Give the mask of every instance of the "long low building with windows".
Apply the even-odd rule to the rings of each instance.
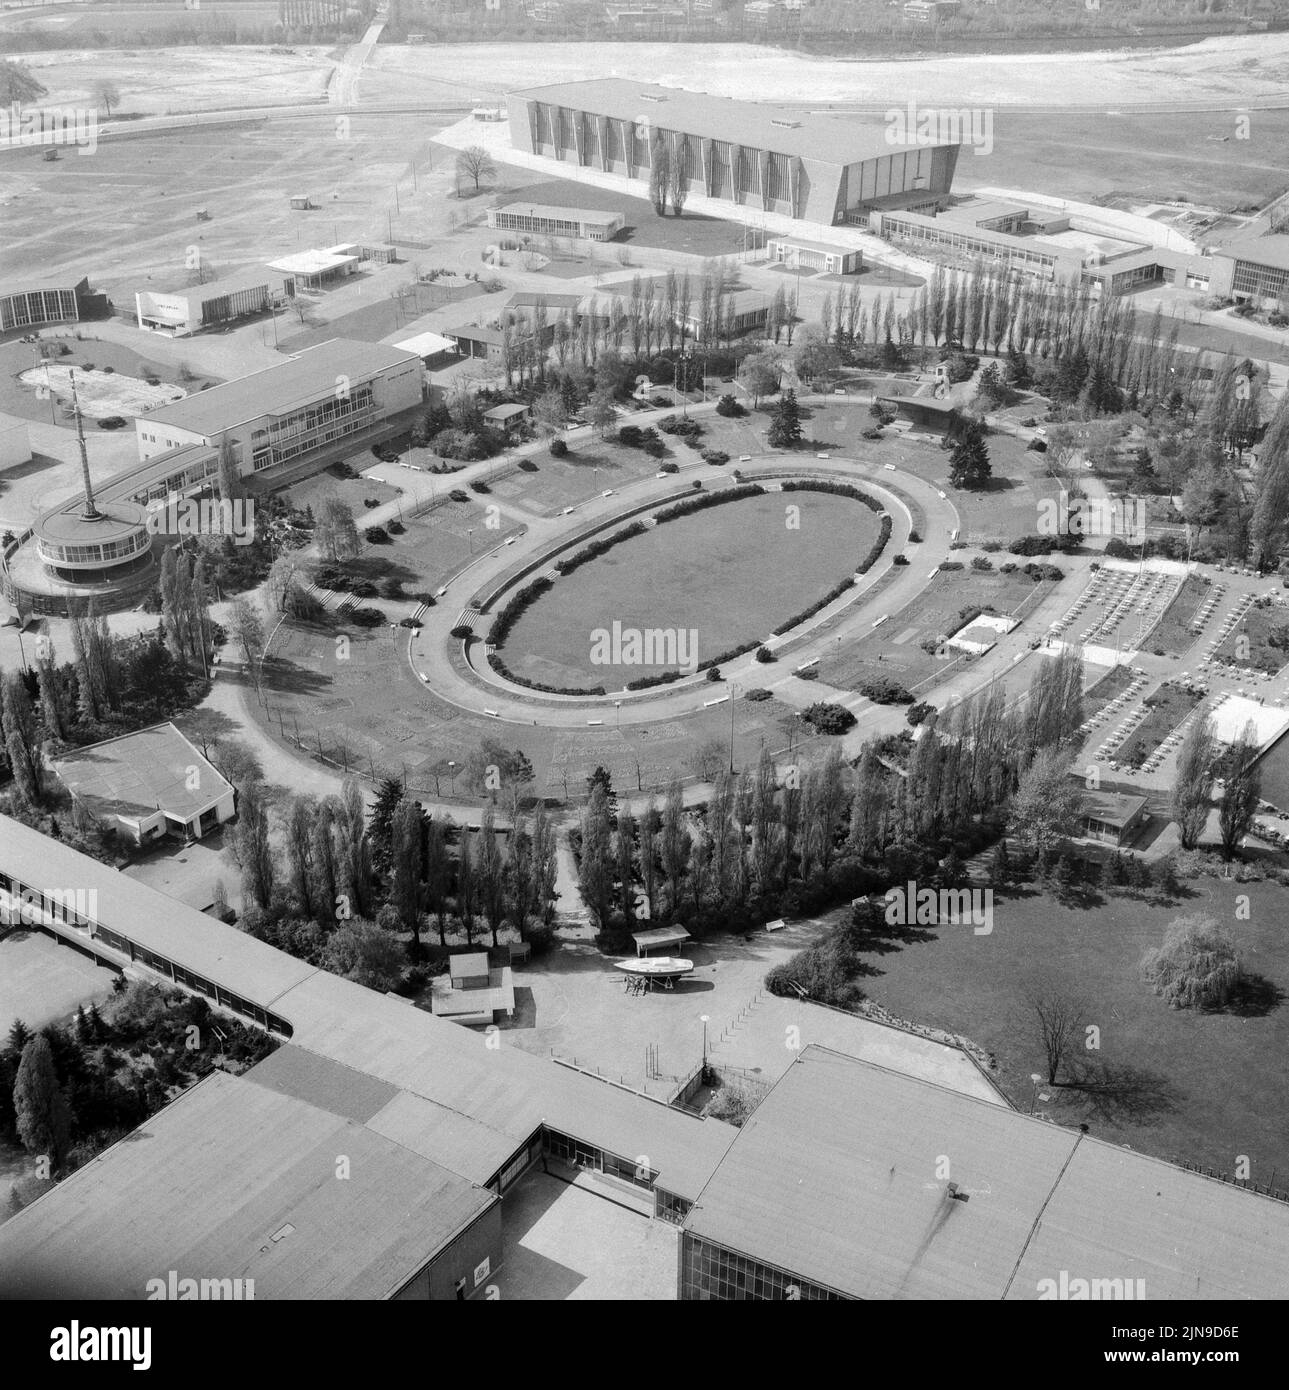
[[[623,214],[582,208],[520,203],[513,203],[487,210],[488,225],[491,229],[544,236],[556,236],[585,239],[601,242],[612,240],[625,226]]]
[[[140,328],[170,333],[174,336],[187,336],[212,327],[222,326],[285,304],[289,286],[282,275],[262,270],[252,271],[171,291],[150,290],[135,293],[136,322]]]
[[[538,1165],[553,1165],[634,1209],[682,1226],[677,1295],[697,1299],[970,1298],[1067,1297],[1076,1281],[1116,1284],[1145,1299],[1289,1297],[1289,1205],[1113,1146],[1001,1105],[812,1044],[801,1052],[739,1131],[505,1044],[310,966],[7,817],[0,817],[0,907],[100,963],[169,981],[287,1040],[246,1074],[209,1076],[0,1226],[0,1299],[145,1299],[158,1276],[254,1279],[254,1298],[487,1298],[503,1258],[507,1195]]]
[[[844,118],[781,108],[621,78],[606,78],[555,84],[510,93],[508,105],[512,143],[520,150],[602,173],[615,174],[647,188],[655,161],[666,151],[669,170],[681,170],[686,190],[724,202],[827,225],[845,224],[851,211],[876,198],[918,190],[930,197],[949,193],[960,143],[892,142],[887,129]]]
[[[483,1298],[500,1257],[498,1199],[543,1161],[597,1174],[658,1219],[681,1221],[737,1131],[503,1043],[313,967],[7,817],[0,817],[0,907],[107,967],[151,972],[290,1041],[242,1077],[210,1076],[144,1124],[149,1143],[118,1143],[0,1227],[0,1301],[49,1297],[144,1299],[149,1279],[172,1269],[196,1275],[234,1270],[255,1279],[255,1298]],[[353,1208],[335,1177],[336,1153],[353,1154]]]
[[[415,353],[381,344],[335,338],[302,351],[283,362],[157,408],[135,419],[140,460],[195,446],[217,447],[227,440],[242,476],[258,474],[376,426],[390,417],[421,404],[423,392],[423,365]]]

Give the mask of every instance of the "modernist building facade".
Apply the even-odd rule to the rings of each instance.
[[[136,434],[141,461],[196,446],[216,449],[227,439],[242,476],[258,474],[366,431],[421,402],[423,378],[422,362],[414,353],[384,345],[337,339],[306,349],[289,360],[161,407],[136,419]]]
[[[171,722],[165,722],[117,738],[74,749],[52,762],[53,770],[80,810],[138,846],[169,836],[184,841],[203,838],[235,814],[235,789]]]
[[[0,333],[102,315],[109,310],[106,296],[94,293],[86,277],[74,284],[47,284],[36,280],[9,282],[0,285]]]
[[[508,103],[512,139],[517,148],[564,163],[624,177],[647,187],[656,151],[666,148],[671,169],[681,168],[689,190],[730,204],[829,225],[845,224],[850,211],[874,199],[919,191],[933,195],[948,195],[960,147],[956,143],[891,145],[884,131],[848,121],[624,79],[610,78],[558,84],[510,93]]]
[[[571,207],[515,203],[487,210],[488,226],[492,229],[545,236],[558,236],[603,242],[611,240],[626,224],[623,214]]]
[[[208,328],[226,324],[285,303],[286,287],[283,275],[262,270],[173,291],[142,291],[135,294],[136,318],[139,328],[171,333],[175,336],[186,336]]]

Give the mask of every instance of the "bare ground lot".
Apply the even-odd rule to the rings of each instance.
[[[273,124],[248,123],[103,141],[92,155],[67,154],[54,163],[43,162],[39,149],[0,151],[0,220],[5,224],[5,273],[38,272],[43,280],[65,265],[127,305],[138,289],[181,283],[194,250],[220,276],[305,249],[349,241],[386,241],[395,207],[394,185],[416,158],[424,169],[432,136],[443,122],[430,117],[365,117],[353,119],[342,138],[325,108],[318,118]],[[445,170],[403,190],[394,235],[421,236],[445,221]],[[291,211],[288,195],[308,192],[321,206],[313,212]],[[209,211],[209,222],[197,222],[198,209]]]
[[[221,4],[219,0],[202,0],[200,11],[154,5],[110,11],[97,6],[85,12],[33,19],[35,26],[85,32],[86,50],[55,50],[19,55],[50,93],[43,99],[52,105],[96,106],[94,83],[108,77],[121,89],[120,112],[149,114],[230,108],[248,104],[285,104],[325,100],[327,82],[334,65],[324,49],[300,47],[292,54],[272,53],[266,48],[186,45],[179,49],[145,48],[92,50],[94,29],[112,33],[154,30],[163,14],[165,26],[201,28],[213,17],[232,16],[256,23],[277,21],[277,4],[272,0],[259,4]]]
[[[1067,908],[1048,895],[1007,896],[995,905],[993,934],[977,936],[969,930],[938,926],[884,942],[867,959],[871,974],[860,982],[870,996],[898,1016],[960,1033],[998,1057],[1000,1082],[1015,1106],[1028,1110],[1034,1098],[1029,1074],[1046,1070],[1026,995],[1040,982],[1086,1002],[1086,1019],[1100,1028],[1101,1051],[1086,1054],[1087,1086],[1040,1087],[1051,1099],[1036,1106],[1061,1124],[1089,1123],[1093,1135],[1171,1160],[1185,1159],[1233,1175],[1238,1154],[1251,1157],[1253,1181],[1282,1185],[1289,1170],[1289,1144],[1283,1118],[1289,1110],[1289,1073],[1275,1062],[1289,1042],[1289,1010],[1283,1001],[1289,981],[1282,945],[1286,890],[1280,886],[1201,879],[1186,885],[1188,896],[1168,907],[1121,894]],[[1139,961],[1175,915],[1210,913],[1233,932],[1248,969],[1263,979],[1241,1011],[1209,1014],[1170,1009],[1138,979]],[[1236,920],[1237,892],[1250,894],[1250,920]]]

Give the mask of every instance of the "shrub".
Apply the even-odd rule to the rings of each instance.
[[[415,596],[417,601],[422,605],[426,607],[430,607],[435,606],[435,596],[431,593],[427,591],[419,593]]]
[[[732,394],[724,394],[717,400],[716,413],[724,417],[737,417],[747,414],[746,410],[736,399]]]
[[[904,566],[910,563],[908,559],[904,554],[901,553],[894,556],[892,562],[895,565],[900,566]]]
[[[371,544],[387,544],[391,541],[387,531],[381,526],[367,527],[364,533],[366,541]]]
[[[363,579],[355,579],[350,582],[348,591],[358,598],[372,598],[378,596],[378,590],[374,581]]]
[[[826,702],[816,702],[801,712],[801,718],[821,734],[837,735],[843,734],[856,724],[856,719],[853,713],[843,705]]]
[[[766,646],[759,646],[755,654],[755,661],[765,664],[774,662],[775,658],[772,652]]]
[[[673,461],[667,461],[660,465],[660,471],[664,473],[673,474],[678,472],[678,465]]]
[[[994,568],[993,564],[986,556],[974,556],[971,561],[971,568],[976,571],[983,572],[992,572]]]
[[[458,502],[469,502],[469,497],[465,490],[459,488],[455,488],[449,493],[451,500]]]
[[[718,682],[722,680],[722,675],[719,666],[714,665],[707,667],[706,676],[707,681],[712,682]]]
[[[964,564],[960,561],[943,561],[939,567],[941,571],[960,571],[964,569]]]
[[[399,535],[404,534],[405,530],[404,524],[398,520],[391,520],[388,524],[387,529],[390,535]]]
[[[519,459],[516,466],[520,471],[529,472],[534,472],[538,471],[538,466],[529,456]],[[568,452],[566,445],[564,453]]]
[[[569,447],[566,441],[559,438],[554,438],[549,445],[549,451],[552,457],[559,458],[567,456],[569,452]]]
[[[713,493],[708,493],[698,497],[683,500],[663,508],[655,515],[656,522],[660,524],[714,506],[756,495],[761,495],[766,490],[760,485],[753,482]],[[664,464],[661,471],[675,471],[675,465]]]
[[[747,690],[744,696],[745,699],[754,702],[759,702],[771,699],[771,692],[765,688],[756,687]]]
[[[349,619],[360,627],[375,627],[381,625],[385,622],[385,615],[382,610],[371,607],[362,607],[349,610],[348,615]]]
[[[911,727],[915,727],[922,723],[931,715],[935,713],[935,707],[927,702],[918,702],[908,707],[906,711],[906,720]]]
[[[724,465],[729,461],[730,455],[726,451],[708,448],[701,451],[701,458],[710,465],[717,466]]]
[[[450,631],[450,635],[453,639],[464,640],[473,636],[473,628],[468,624],[457,624]]]
[[[420,630],[423,624],[417,619],[409,616],[400,619],[399,626],[416,630]]]
[[[914,696],[901,684],[888,678],[881,677],[872,679],[861,685],[859,694],[880,704],[913,704]]]
[[[477,479],[469,484],[471,490],[478,494],[487,494],[491,491],[487,482],[481,479]]]
[[[617,438],[619,443],[626,447],[636,448],[640,447],[643,437],[643,431],[639,426],[631,425],[623,425],[618,432]]]

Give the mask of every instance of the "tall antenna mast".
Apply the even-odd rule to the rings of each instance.
[[[100,516],[95,504],[92,487],[82,420],[75,383],[74,369],[69,369],[69,373],[84,487],[84,509],[82,513],[82,520],[98,520]]]

